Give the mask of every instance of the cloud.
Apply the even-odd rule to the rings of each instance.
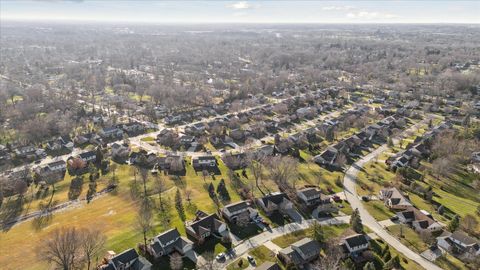
[[[355,19],[364,19],[368,20],[381,19],[390,19],[399,18],[399,16],[394,14],[388,13],[375,12],[363,11],[358,11],[356,12],[350,12],[346,15],[348,18]]]
[[[237,2],[226,6],[229,8],[240,10],[245,9],[250,9],[254,7],[252,5],[245,1],[241,1]]]
[[[321,8],[323,9],[321,10],[328,11],[338,11],[351,10],[355,8],[352,6],[326,6]]]

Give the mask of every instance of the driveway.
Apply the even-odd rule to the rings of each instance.
[[[259,246],[263,245],[269,241],[277,237],[293,232],[300,230],[307,229],[317,220],[313,219],[304,220],[300,223],[291,223],[265,231],[264,232],[245,240],[238,245],[232,249],[232,257],[228,257],[224,262],[216,262],[216,266],[215,269],[225,269],[228,264],[229,264],[238,258],[244,256],[251,250]],[[341,217],[329,218],[318,220],[319,224],[326,226],[327,225],[335,225],[348,223],[350,219],[350,216],[343,216]],[[197,265],[202,264],[206,260],[201,256],[197,256]]]
[[[346,198],[353,209],[358,209],[362,220],[362,223],[369,228],[387,243],[392,246],[406,257],[414,261],[426,269],[430,270],[440,270],[443,269],[439,267],[404,245],[396,238],[388,233],[383,226],[376,221],[374,217],[370,215],[368,211],[364,207],[356,191],[356,179],[359,172],[365,164],[369,162],[381,154],[388,149],[387,144],[382,145],[372,152],[356,162],[346,171],[344,178],[344,187]],[[412,130],[427,119],[413,126],[401,134],[404,134],[410,130]]]

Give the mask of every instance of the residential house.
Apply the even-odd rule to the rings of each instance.
[[[222,216],[231,223],[236,223],[245,221],[249,221],[253,218],[257,216],[258,216],[258,212],[254,209],[245,201],[239,201],[241,202],[232,203],[228,205],[224,206],[224,208],[220,211],[222,212]]]
[[[304,206],[310,207],[314,207],[320,204],[326,204],[330,203],[330,197],[327,196],[321,193],[321,191],[316,188],[305,188],[297,191],[297,195],[299,199]]]
[[[186,233],[197,241],[202,244],[205,239],[214,234],[218,237],[222,235],[227,229],[226,225],[215,213],[208,215],[201,211],[197,211],[196,219],[190,223],[186,227]]]
[[[51,151],[56,151],[65,150],[72,151],[74,146],[74,144],[71,139],[67,136],[60,136],[48,142],[47,143],[46,148]]]
[[[357,234],[350,236],[343,239],[343,245],[350,256],[356,256],[369,248],[369,241],[366,235],[362,234]]]
[[[45,181],[47,184],[51,184],[64,179],[65,173],[67,168],[66,163],[65,161],[62,160],[49,163],[45,165],[41,166],[38,167],[34,170],[36,175],[41,181]]]
[[[113,127],[106,127],[100,130],[99,135],[103,138],[107,138],[111,139],[116,138],[121,138],[123,135],[123,130],[120,129],[120,128],[112,126]]]
[[[102,138],[98,135],[94,133],[89,133],[85,134],[77,135],[74,139],[75,144],[79,145],[83,145],[84,144],[89,143],[97,145],[102,145],[103,143]]]
[[[191,241],[184,237],[182,237],[176,228],[164,232],[156,236],[152,239],[150,243],[147,247],[147,251],[156,259],[160,258],[160,257],[168,255],[175,251],[183,255],[192,250],[193,244]]]
[[[287,210],[289,210],[293,208],[293,204],[288,198],[286,194],[281,192],[274,192],[276,193],[271,193],[262,197],[257,199],[256,201],[257,203],[266,213],[268,215],[272,214],[277,211],[283,212]]]
[[[217,167],[217,162],[216,158],[212,155],[207,155],[205,156],[200,156],[193,158],[193,162],[192,163],[195,170],[201,170],[208,169],[212,169]]]
[[[14,152],[17,156],[17,157],[24,158],[37,158],[45,155],[45,153],[43,149],[39,149],[32,145],[28,145],[26,146],[22,146],[15,149]]]
[[[465,232],[458,230],[452,233],[446,231],[440,235],[437,239],[437,245],[442,249],[462,259],[467,260],[472,260],[479,256],[480,256],[480,241],[466,234]]]
[[[123,131],[129,134],[137,134],[141,132],[145,131],[145,126],[140,123],[136,122],[131,122],[129,123],[122,124],[117,126],[122,129],[123,129]]]
[[[113,143],[110,148],[111,148],[111,155],[113,159],[120,160],[125,160],[128,158],[130,151],[130,147],[129,149],[128,145],[116,143]]]
[[[414,207],[409,207],[405,210],[397,213],[398,218],[401,223],[406,224],[410,226],[419,233],[424,232],[434,232],[439,231],[443,229],[442,225],[434,220],[432,216],[424,211],[418,209]]]
[[[396,188],[387,188],[381,190],[379,196],[380,200],[383,200],[386,206],[391,209],[396,210],[404,210],[412,206],[412,205],[406,197]]]
[[[171,174],[180,173],[185,171],[185,162],[182,156],[176,155],[169,155],[165,157],[159,157],[158,160],[158,168],[162,170],[166,171]]]
[[[79,155],[79,156],[83,161],[88,162],[92,162],[96,160],[96,151],[86,151],[88,152],[84,152],[80,154]]]
[[[320,243],[310,238],[304,238],[296,242],[286,248],[280,250],[277,256],[283,262],[287,265],[291,263],[295,265],[299,269],[303,269],[307,268],[309,263],[317,259],[320,253]]]
[[[98,269],[103,270],[149,270],[152,268],[152,264],[146,259],[138,254],[135,249],[131,248],[119,254],[116,254],[111,250],[104,261],[107,263],[99,266]]]

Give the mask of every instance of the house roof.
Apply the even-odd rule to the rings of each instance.
[[[261,199],[265,206],[266,204],[267,206],[268,202],[271,202],[277,205],[283,202],[284,199],[288,200],[288,198],[286,194],[281,192],[276,192],[274,193],[268,194],[261,198]]]
[[[156,236],[155,238],[157,238],[160,243],[164,246],[166,246],[166,244],[180,237],[180,235],[177,229],[175,228],[170,230],[169,230],[162,233]]]
[[[139,256],[135,249],[131,248],[127,250],[126,250],[119,254],[113,257],[111,260],[116,267],[117,267],[122,264],[128,263],[138,258]]]
[[[86,152],[79,154],[80,158],[84,159],[89,157],[97,155],[96,154],[96,152],[94,151],[90,151]]]
[[[347,246],[354,247],[361,246],[369,243],[367,237],[363,234],[355,234],[357,235],[353,235],[346,238],[343,240],[349,245]]]
[[[471,237],[465,233],[461,231],[457,230],[450,235],[450,238],[454,239],[466,245],[471,245],[478,244],[478,240],[475,239]]]
[[[298,193],[301,193],[308,198],[314,196],[318,195],[320,194],[321,196],[321,192],[315,188],[304,188],[306,189],[299,190]]]
[[[244,209],[248,208],[249,206],[246,201],[241,201],[239,202],[233,203],[225,206],[226,210],[227,208],[229,212],[235,212]]]
[[[313,251],[320,251],[320,246],[319,242],[310,238],[304,238],[292,244],[292,247],[298,248],[300,250],[305,254],[311,253]]]
[[[224,224],[215,213],[202,218],[190,224],[188,227],[197,234],[202,234],[202,232],[211,231],[218,231],[218,230],[222,224]]]

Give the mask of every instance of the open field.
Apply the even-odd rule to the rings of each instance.
[[[106,250],[113,250],[119,252],[136,245],[142,241],[142,236],[136,225],[137,221],[138,204],[131,194],[130,187],[134,181],[134,167],[119,164],[115,173],[119,183],[117,190],[111,193],[98,197],[89,204],[83,203],[79,206],[65,209],[61,212],[55,213],[51,219],[40,225],[34,219],[16,225],[9,230],[0,233],[0,253],[4,254],[8,252],[10,260],[3,260],[0,256],[0,262],[7,270],[16,269],[21,266],[29,265],[28,269],[43,269],[47,267],[35,256],[42,243],[42,239],[46,239],[49,232],[57,228],[71,226],[101,229],[107,237]],[[218,162],[221,175],[207,176],[204,181],[201,172],[196,173],[191,166],[191,160],[187,158],[187,168],[186,175],[181,177],[169,176],[162,176],[165,180],[165,190],[162,195],[162,200],[166,205],[163,213],[158,209],[159,195],[154,193],[155,177],[149,176],[147,182],[147,188],[155,206],[154,213],[154,227],[147,237],[151,237],[167,229],[175,227],[185,236],[184,224],[174,206],[174,198],[177,188],[181,190],[185,212],[186,220],[192,219],[197,209],[211,213],[219,210],[206,191],[206,185],[211,182],[216,186],[220,179],[224,178],[232,202],[241,200],[234,185],[228,176],[227,169],[222,161]],[[310,183],[319,183],[324,187],[333,185],[334,178],[325,170],[312,163],[299,165],[304,176],[297,184],[298,186]],[[55,186],[56,190],[53,198],[59,202],[68,201],[68,194],[71,177],[67,174],[66,178]],[[269,191],[273,192],[278,190],[272,180],[264,179],[261,186],[264,192]],[[247,185],[252,185],[254,181],[251,175],[247,169],[247,178],[243,177],[241,171],[237,171],[240,176],[240,181]],[[107,185],[112,174],[111,172],[99,179],[97,190]],[[232,232],[242,237],[248,237],[256,232],[243,229],[239,231],[232,227]],[[216,254],[225,251],[225,247],[219,243],[214,243],[208,247]],[[48,198],[31,201],[28,212],[36,211],[40,202]],[[87,173],[79,198],[84,198],[88,189],[88,180]],[[186,201],[184,190],[191,190],[190,202]],[[261,196],[261,192],[255,188],[254,192],[256,196]],[[137,184],[141,184],[141,178],[137,172]],[[230,202],[220,202],[225,205]],[[328,180],[322,176],[329,176]],[[318,175],[319,170],[324,172]]]

